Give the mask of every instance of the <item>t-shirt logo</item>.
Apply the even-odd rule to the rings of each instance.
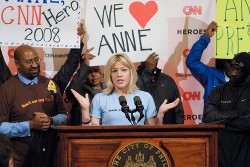
[[[48,88],[46,88],[50,91],[54,91],[52,92],[57,93],[55,84],[54,83],[51,79],[48,85]]]

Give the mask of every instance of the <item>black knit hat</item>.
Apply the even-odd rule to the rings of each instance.
[[[89,70],[89,73],[96,72],[101,72],[100,67],[98,66],[91,66]]]
[[[233,59],[231,63],[233,65],[237,65],[244,69],[249,75],[250,73],[250,54],[246,52],[242,52],[237,54],[236,54]]]

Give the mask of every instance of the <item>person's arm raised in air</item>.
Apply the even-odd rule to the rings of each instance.
[[[214,36],[214,35],[217,30],[218,25],[217,24],[215,21],[212,21],[208,26],[205,32],[205,36],[210,39],[210,38]]]
[[[54,76],[52,80],[56,82],[55,83],[59,86],[59,88],[62,95],[69,82],[72,76],[76,70],[82,57],[82,50],[84,45],[82,40],[83,40],[85,33],[82,22],[78,27],[77,32],[80,37],[81,41],[80,48],[72,48],[70,51],[67,59],[55,76]]]
[[[80,93],[82,88],[82,84],[89,72],[89,66],[90,60],[91,60],[96,57],[96,56],[90,53],[94,48],[93,47],[85,51],[87,52],[83,54],[82,59],[80,63],[80,67],[77,71],[76,74],[73,75],[73,78],[71,82],[67,88],[66,93],[70,100],[75,100],[74,96],[72,94],[71,89],[74,89],[75,91]]]
[[[208,26],[205,32],[205,34],[201,35],[201,36],[197,42],[195,42],[190,51],[187,57],[186,61],[186,65],[187,67],[191,72],[194,76],[203,86],[206,85],[208,79],[207,72],[208,68],[212,68],[208,66],[201,62],[201,59],[203,52],[207,47],[210,42],[210,38],[213,37],[214,34],[217,30],[218,25],[217,24],[215,21],[212,21]]]

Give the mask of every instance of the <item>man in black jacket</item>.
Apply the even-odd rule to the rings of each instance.
[[[151,94],[154,100],[156,107],[157,112],[165,99],[167,99],[169,104],[178,98],[181,99],[179,91],[177,86],[175,82],[171,77],[166,74],[162,73],[160,69],[157,68],[158,60],[159,59],[157,53],[153,53],[149,55],[149,56],[138,68],[138,78],[137,85],[140,89],[141,90],[145,91]],[[181,100],[178,105],[174,108],[165,113],[163,121],[163,124],[183,124],[184,122],[184,111]]]
[[[250,73],[250,54],[245,52],[241,52],[234,57],[229,67],[229,75],[230,81],[220,86],[215,88],[211,93],[205,105],[204,110],[204,119],[205,123],[217,123],[225,125],[225,129],[219,131],[219,167],[246,167],[250,166],[250,100],[250,84],[247,78]]]

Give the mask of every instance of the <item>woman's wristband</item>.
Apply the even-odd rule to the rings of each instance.
[[[90,120],[86,122],[83,122],[81,123],[85,125],[90,123],[92,121]]]

